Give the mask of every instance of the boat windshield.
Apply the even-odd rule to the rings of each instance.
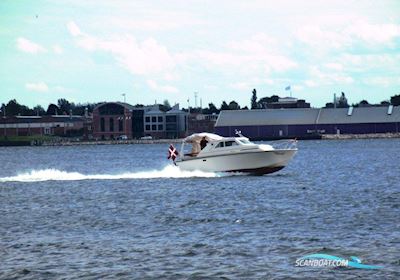
[[[245,138],[240,138],[242,139],[238,139],[239,142],[245,145],[253,144],[253,143],[249,141],[249,140]]]

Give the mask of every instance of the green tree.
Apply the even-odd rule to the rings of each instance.
[[[221,105],[220,110],[229,110],[229,106],[224,100]]]
[[[240,105],[235,101],[231,101],[228,106],[229,106],[229,110],[238,110],[240,109]]]
[[[172,109],[171,108],[171,106],[168,100],[166,98],[163,102],[164,107],[168,110]]]
[[[209,104],[209,108],[210,114],[214,114],[212,113],[218,114],[219,112],[219,111],[213,103],[209,103],[208,106]]]
[[[251,109],[256,109],[258,108],[257,97],[257,93],[256,89],[253,89],[252,93],[251,102]]]
[[[44,109],[41,105],[37,105],[33,108],[34,114],[35,114],[39,116],[45,115],[46,111]]]
[[[72,104],[67,100],[63,98],[59,99],[58,99],[57,103],[59,110],[61,113],[62,114],[69,114],[72,109],[73,105],[73,102]]]
[[[345,96],[345,93],[343,92],[341,92],[341,96],[339,97],[337,107],[340,108],[347,108],[349,107],[347,99]]]
[[[208,106],[208,108],[203,109],[203,113],[206,114],[218,114],[219,112],[219,111],[213,103],[209,103]]]
[[[49,104],[48,108],[46,112],[46,115],[57,115],[61,112],[60,111],[57,105],[53,104]]]

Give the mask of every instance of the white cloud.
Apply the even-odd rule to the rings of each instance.
[[[83,34],[78,26],[74,21],[71,21],[67,23],[67,28],[71,35],[75,37],[78,36],[83,35]]]
[[[334,48],[340,48],[350,44],[352,40],[348,35],[342,32],[336,32],[335,30],[331,30],[327,27],[316,25],[307,25],[299,28],[295,33],[295,35],[299,41],[304,43],[318,50],[324,50]]]
[[[147,80],[147,83],[150,88],[151,89],[155,91],[169,93],[178,93],[179,91],[177,88],[169,85],[160,85],[156,82],[153,80]]]
[[[235,43],[236,45],[234,49],[228,49],[220,51],[200,50],[195,51],[186,57],[186,59],[192,59],[197,63],[211,69],[218,67],[222,68],[226,70],[234,69],[248,73],[258,73],[262,72],[264,74],[268,73],[272,71],[279,72],[283,72],[297,67],[299,64],[290,58],[283,55],[270,52],[268,50],[255,47],[259,50],[256,52],[251,52],[250,49],[243,45],[243,50],[238,52],[240,43]]]
[[[41,92],[48,92],[49,89],[47,84],[43,82],[39,82],[35,83],[27,83],[25,84],[25,88],[30,91]]]
[[[25,52],[33,54],[41,53],[42,52],[46,52],[47,50],[43,47],[42,46],[27,39],[22,37],[19,37],[17,40],[17,48],[22,51]]]
[[[100,38],[83,33],[75,23],[71,22],[67,24],[71,34],[76,37],[77,44],[84,49],[91,51],[103,51],[112,54],[118,63],[133,74],[140,75],[146,75],[164,72],[166,73],[171,71],[175,66],[174,57],[171,55],[166,47],[160,44],[153,38],[149,38],[141,42],[140,42],[134,37],[130,35],[119,37],[115,37],[107,39]],[[167,75],[167,79],[172,77]]]
[[[393,77],[377,76],[379,77],[374,77],[363,79],[363,83],[367,85],[374,86],[386,87],[393,86],[399,86],[400,84],[400,77]]]
[[[303,86],[299,85],[294,85],[290,87],[294,90],[292,91],[301,91],[305,88]]]
[[[163,76],[163,79],[167,81],[179,81],[181,79],[180,75],[176,73],[172,73],[168,72],[169,73],[165,73]]]
[[[319,84],[312,80],[305,80],[304,84],[309,87],[317,87],[318,85]]]
[[[53,52],[56,54],[62,54],[63,52],[63,48],[61,46],[57,45],[53,45]]]
[[[320,85],[337,85],[350,84],[354,82],[354,79],[346,73],[339,71],[333,72],[335,71],[329,71],[331,70],[325,72],[321,71],[319,67],[315,66],[311,66],[309,71],[309,75],[314,80],[306,80],[304,84],[310,87],[314,87]]]
[[[104,23],[100,22],[100,25],[105,23],[119,29],[125,30],[144,31],[162,31],[181,28],[190,26],[199,25],[203,25],[207,22],[196,19],[193,15],[185,13],[168,12],[164,11],[158,13],[153,10],[143,18],[112,17],[107,17],[107,19]]]
[[[370,46],[379,46],[382,44],[391,44],[395,38],[400,38],[400,25],[384,23],[386,24],[371,23],[361,17],[355,16],[339,17],[331,17],[330,20],[323,20],[317,17],[312,24],[307,23],[299,27],[295,32],[295,38],[304,43],[320,51],[326,51],[332,49],[336,49],[348,47],[358,44],[361,46],[369,45]]]
[[[72,89],[66,88],[62,86],[56,86],[51,90],[54,90],[54,92],[61,93],[72,93],[73,91]]]
[[[364,20],[359,20],[346,28],[345,32],[352,36],[356,37],[367,43],[374,44],[390,43],[393,39],[400,36],[400,25],[390,24],[371,24]]]
[[[203,87],[205,90],[214,91],[214,90],[218,89],[218,86],[211,84],[205,84]]]
[[[251,85],[245,82],[237,82],[235,83],[231,83],[229,86],[230,88],[238,90],[249,90],[253,87]]]
[[[326,63],[324,66],[329,69],[340,71],[343,70],[343,65],[339,63]]]

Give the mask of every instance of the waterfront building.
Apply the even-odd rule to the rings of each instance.
[[[318,108],[269,109],[247,110],[221,111],[215,126],[215,132],[223,136],[235,136],[235,130],[239,130],[245,135],[253,139],[281,138],[292,137],[301,137],[305,138],[323,134],[358,134],[381,133],[396,133],[400,132],[400,106],[391,106],[380,107]]]
[[[210,132],[210,133],[214,132],[215,126],[216,121],[218,117],[218,114],[212,113],[214,114],[191,113],[188,117],[188,134],[190,135],[196,133],[206,132]]]
[[[262,107],[268,109],[272,109],[291,108],[310,108],[310,103],[309,103],[302,99],[298,99],[293,97],[283,97],[278,99],[278,101],[274,102],[266,102],[262,103]]]
[[[155,139],[164,138],[174,138],[185,137],[187,132],[187,113],[179,109],[179,104],[175,105],[167,112],[161,111],[159,105],[147,106],[133,106],[129,104],[120,102],[109,102],[102,103],[95,107],[93,114],[93,118],[94,138],[100,140],[105,140],[116,139],[124,135],[129,139],[138,139],[145,136],[150,136]]]
[[[25,136],[51,136],[82,137],[86,139],[90,139],[92,132],[92,120],[90,116],[64,115],[47,115],[43,116],[20,116],[0,117],[0,136],[6,137]]]

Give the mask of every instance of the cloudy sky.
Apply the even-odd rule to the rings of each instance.
[[[344,91],[351,103],[366,99],[371,102],[379,102],[400,93],[400,1],[339,1],[267,1],[121,1],[117,0],[23,1],[1,0],[0,8],[0,104],[14,98],[19,102],[31,106],[38,104],[45,106],[61,97],[76,102],[121,101],[125,92],[127,102],[149,104],[167,99],[172,103],[178,102],[186,108],[188,97],[194,106],[194,91],[205,105],[212,101],[219,106],[222,100],[237,100],[242,106],[249,105],[252,89],[256,87],[259,97],[275,94],[289,95],[284,88],[290,84],[293,96],[307,100],[316,108],[332,100],[333,93]]]

